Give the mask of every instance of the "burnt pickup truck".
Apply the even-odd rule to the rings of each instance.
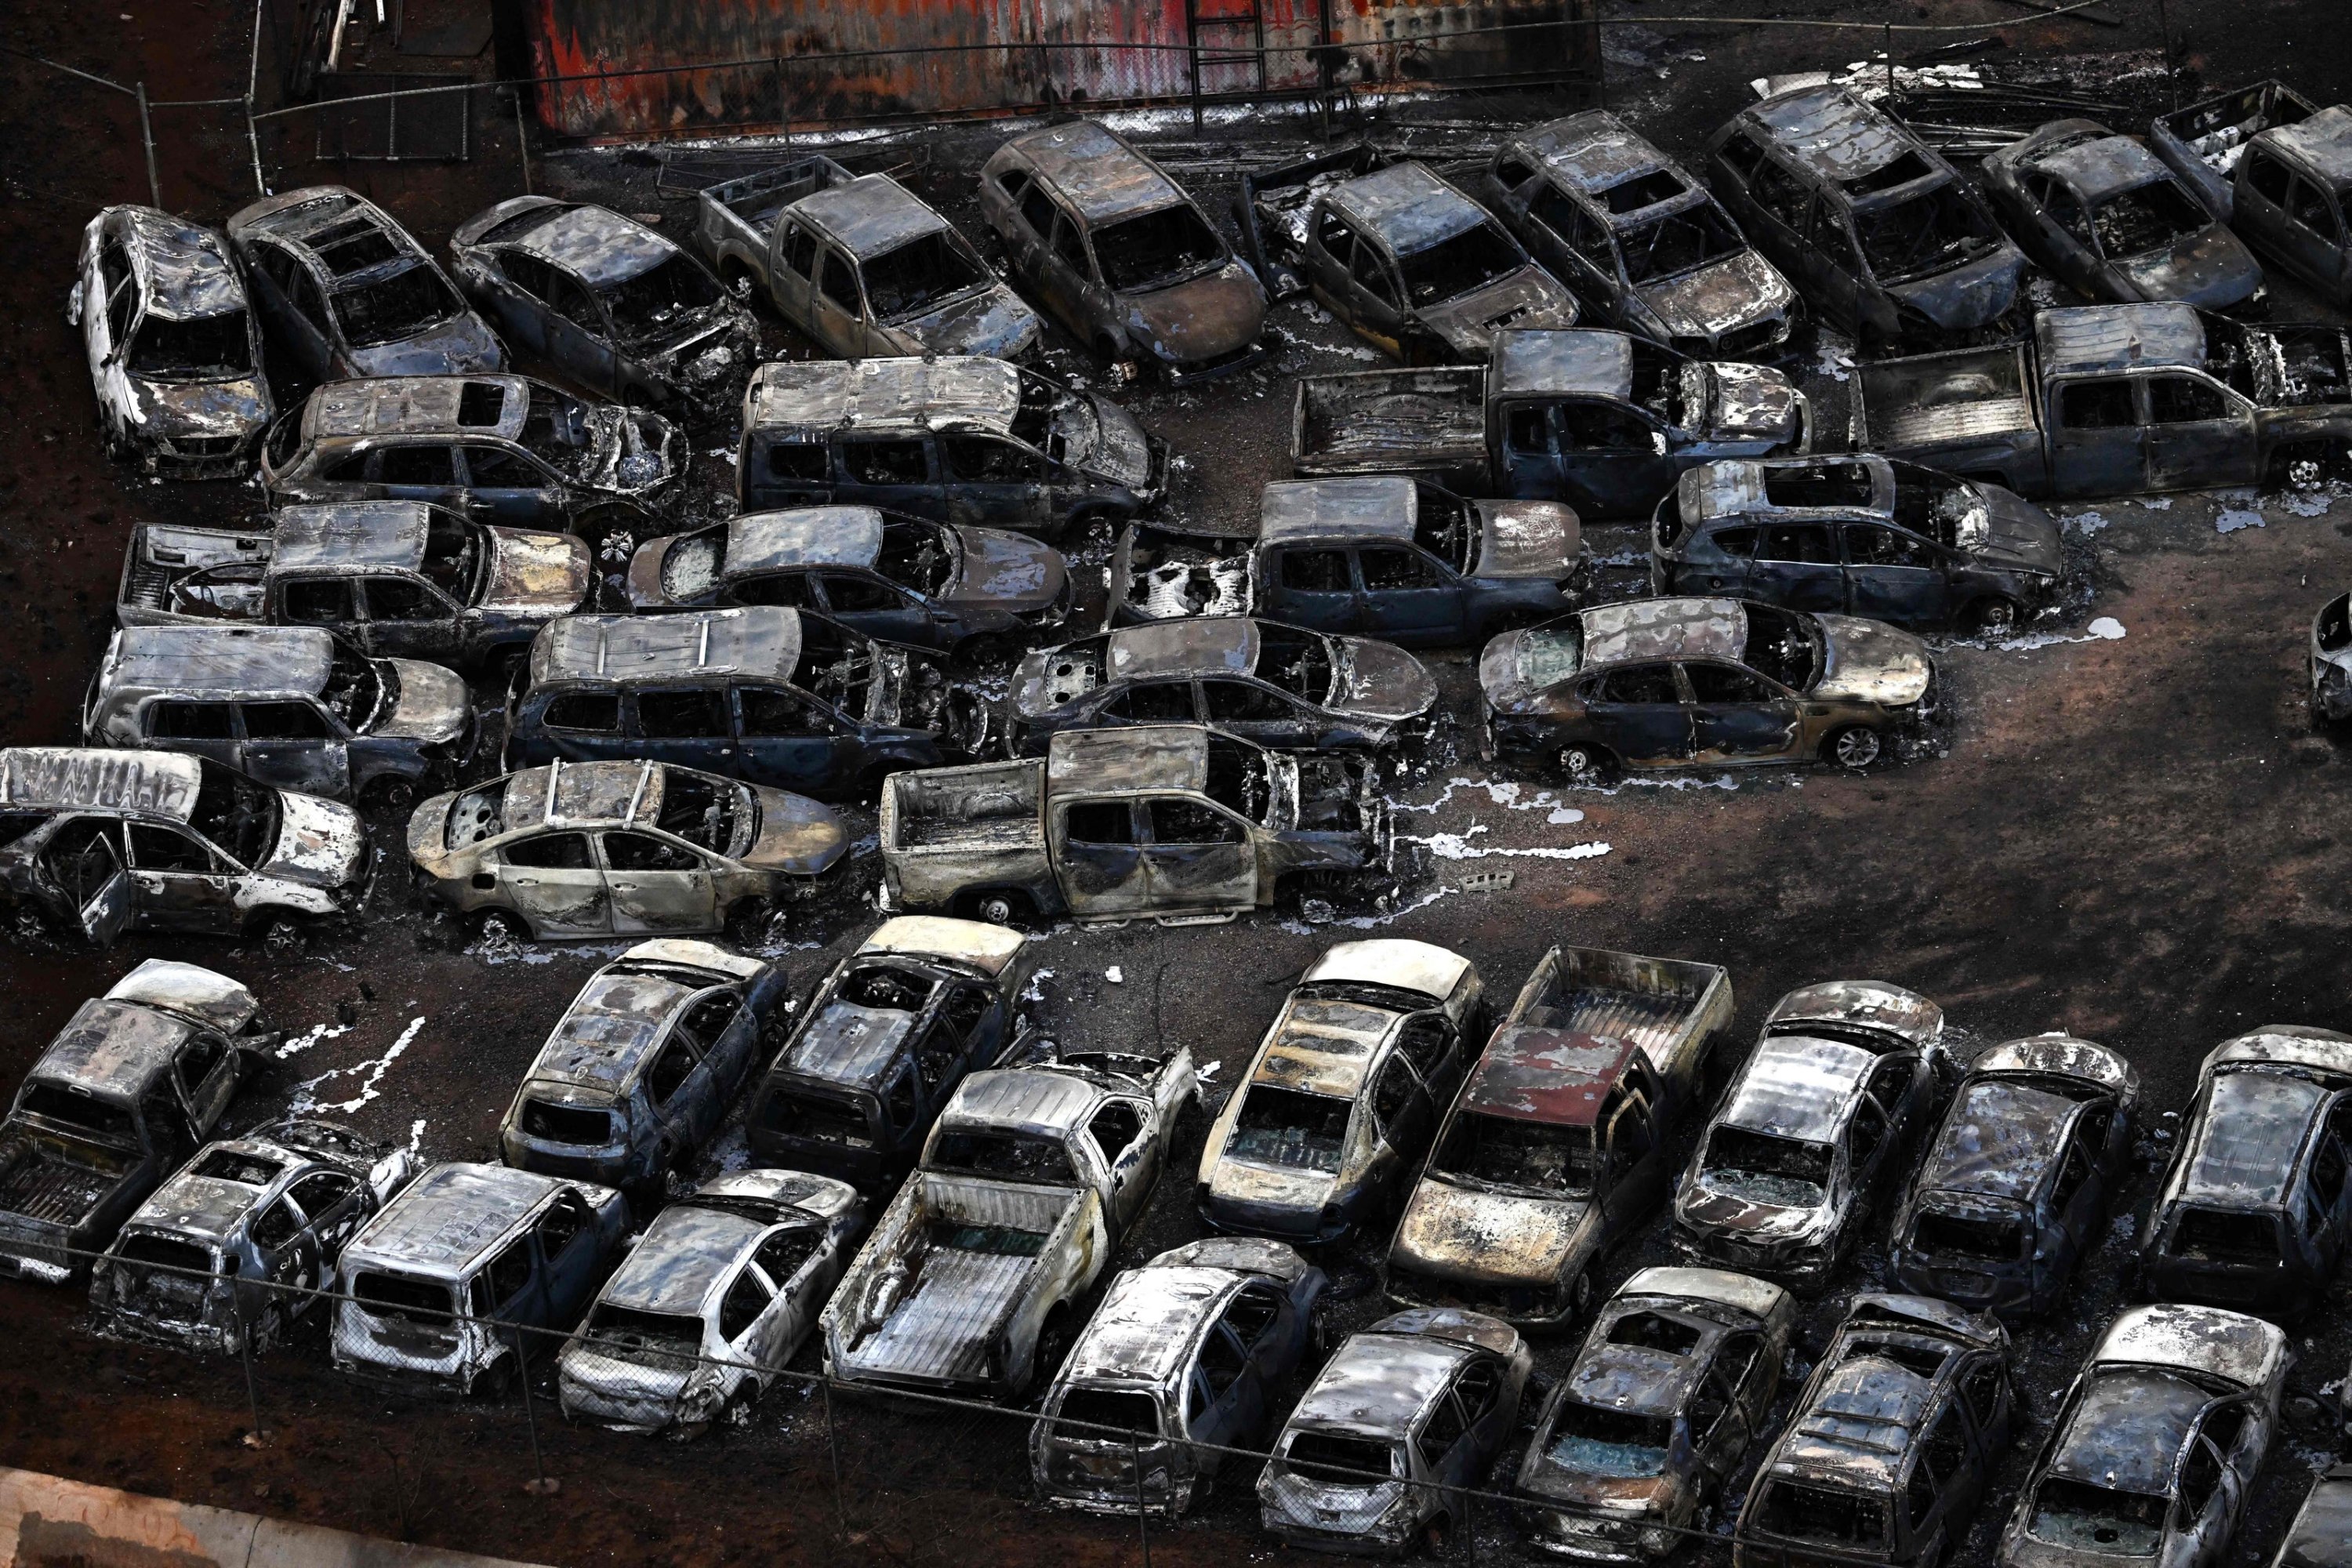
[[[1811,420],[1806,397],[1780,372],[1753,364],[1691,360],[1668,348],[1614,331],[1512,330],[1496,332],[1487,365],[1391,370],[1300,377],[1294,409],[1291,468],[1300,478],[1398,472],[1427,477],[1461,493],[1567,501],[1585,520],[1645,516],[1685,468],[1724,458],[1758,458],[1806,450]]]
[[[2042,311],[2030,342],[1860,363],[1853,382],[1850,438],[1853,449],[1910,459],[2033,497],[2091,498],[2305,478],[2342,460],[2352,434],[2352,333],[2333,324],[2250,325],[2168,302],[2076,307]]]
[[[1052,1377],[1085,1320],[1078,1307],[1144,1210],[1168,1154],[1176,1121],[1195,1090],[1191,1052],[1181,1046],[1162,1058],[1108,1053],[1051,1054],[1031,1065],[971,1074],[940,1114],[919,1163],[846,1272],[820,1320],[826,1375],[853,1388],[1019,1397],[1038,1376]]]
[[[1394,841],[1374,768],[1360,758],[1276,752],[1202,726],[1174,724],[1055,734],[1045,758],[892,773],[882,789],[879,832],[886,890],[891,909],[944,910],[997,923],[1064,916],[1092,921],[1152,917],[1165,923],[1214,922],[1274,902],[1278,888],[1386,880]]]

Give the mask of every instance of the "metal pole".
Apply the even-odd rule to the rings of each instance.
[[[526,195],[532,194],[528,150],[527,133],[520,87],[518,83],[514,89],[515,120],[518,137],[518,151],[521,164],[522,180]]]
[[[244,104],[253,172],[258,196],[268,195],[258,151],[257,128],[254,116],[254,99],[248,95]]]
[[[2179,109],[2178,79],[2166,0],[2158,0],[2160,37],[2165,60],[2170,106],[2175,110]]]
[[[240,1305],[238,1312],[239,1325],[239,1348],[247,1388],[251,1426],[245,1442],[247,1447],[257,1447],[263,1446],[264,1438],[257,1400],[257,1386],[252,1356],[252,1323],[250,1316]]]
[[[160,184],[146,89],[142,79],[135,88],[152,205],[159,209],[163,206],[160,192]]]
[[[1144,1478],[1139,1455],[1139,1434],[1130,1432],[1130,1452],[1134,1479],[1143,1568],[1150,1568],[1150,1556],[1144,1489]]]
[[[525,1490],[535,1495],[551,1495],[560,1489],[560,1483],[546,1475],[535,1419],[535,1403],[532,1392],[527,1350],[529,1331],[518,1325],[515,1331],[519,1380],[521,1385],[536,1478],[525,1485]]]
[[[830,1375],[824,1377],[821,1384],[827,1436],[827,1445],[836,1506],[837,1531],[845,1540],[847,1533],[837,1439],[830,1393]]]
[[[1888,112],[1893,114],[1895,91],[1895,64],[1893,59],[1891,22],[1885,27],[1885,37],[1886,92],[1888,99]]]

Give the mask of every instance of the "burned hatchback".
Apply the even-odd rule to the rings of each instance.
[[[97,397],[103,444],[110,456],[135,463],[145,471],[194,479],[235,478],[247,472],[275,411],[263,367],[261,332],[242,278],[218,233],[151,207],[119,205],[102,209],[84,229],[78,277],[68,300],[68,321],[80,329]]]
[[[1894,1223],[1891,1253],[1895,1277],[1905,1288],[1970,1307],[2038,1315],[2060,1302],[2076,1265],[2104,1237],[2109,1195],[2125,1173],[2139,1093],[2139,1077],[2115,1051],[2061,1035],[2042,1035],[1996,1046],[1976,1058],[1933,1138]]]
[[[2316,1303],[2341,1265],[2352,1220],[2352,1037],[2325,1029],[2273,1025],[2219,1045],[2203,1062],[2197,1093],[2137,1242],[2144,1286],[2168,1299],[2225,1305],[2277,1315],[2297,1315]]]

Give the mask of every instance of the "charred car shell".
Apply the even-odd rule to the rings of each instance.
[[[2352,717],[2352,593],[2329,599],[2314,616],[2307,648],[2310,716],[2315,728],[2342,723]]]
[[[2257,132],[2239,161],[2233,190],[2232,226],[2336,305],[2352,302],[2352,244],[2346,226],[2347,191],[2352,190],[2352,108],[2338,103],[2290,124],[2274,124]]]
[[[192,479],[235,478],[247,472],[276,411],[263,369],[261,328],[240,274],[220,234],[152,207],[123,205],[103,208],[86,226],[67,320],[80,328],[98,401],[102,440],[108,452],[149,472]]]

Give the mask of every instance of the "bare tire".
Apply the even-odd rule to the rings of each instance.
[[[1997,635],[2005,635],[2015,630],[2022,617],[2020,606],[2012,600],[1997,596],[1978,601],[1970,609],[1970,624],[1979,632]]]
[[[1842,729],[1829,738],[1823,748],[1823,756],[1842,768],[1856,772],[1866,770],[1879,760],[1884,752],[1884,742],[1877,731],[1865,725],[1854,725]]]
[[[1612,771],[1612,759],[1599,747],[1584,744],[1572,744],[1561,748],[1554,760],[1564,781],[1572,785],[1597,785],[1606,783]]]
[[[1067,1355],[1075,1336],[1071,1325],[1071,1312],[1065,1303],[1055,1308],[1041,1327],[1034,1349],[1033,1384],[1050,1383]]]

